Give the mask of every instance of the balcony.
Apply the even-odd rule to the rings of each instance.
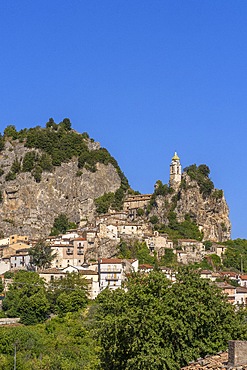
[[[109,277],[109,276],[104,279],[107,281],[116,281],[121,280],[117,277]]]
[[[73,250],[67,250],[66,253],[68,255],[73,255]]]
[[[120,273],[124,270],[120,268],[118,268],[112,269],[114,268],[108,269],[100,268],[100,272],[103,273]]]
[[[78,249],[77,252],[78,255],[83,255],[84,254],[84,250],[82,249]]]

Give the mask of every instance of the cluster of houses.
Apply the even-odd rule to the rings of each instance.
[[[46,237],[44,241],[50,246],[55,256],[49,269],[38,271],[39,275],[47,282],[57,279],[61,279],[68,273],[75,272],[81,274],[88,282],[90,298],[94,299],[104,288],[116,289],[122,286],[128,275],[132,271],[150,272],[154,267],[147,265],[139,265],[137,259],[121,259],[115,258],[118,243],[123,240],[128,244],[134,240],[145,241],[151,255],[156,255],[159,260],[169,251],[173,253],[179,264],[187,264],[201,261],[206,255],[217,254],[221,259],[227,247],[217,244],[213,244],[210,250],[206,250],[202,242],[191,239],[179,239],[176,247],[166,234],[160,234],[156,231],[153,231],[147,223],[141,221],[135,222],[135,213],[140,208],[145,208],[149,201],[151,195],[135,195],[129,197],[124,205],[124,210],[120,212],[113,212],[96,217],[94,225],[86,225],[82,228],[77,230],[70,230],[64,234]],[[29,251],[38,241],[27,236],[11,235],[0,240],[0,276],[7,271],[16,271],[20,269],[32,270],[33,266]],[[233,278],[241,285],[235,288],[227,283],[217,283],[228,296],[229,301],[233,303],[239,303],[247,304],[247,291],[246,282],[241,274]],[[162,271],[173,283],[176,279],[176,272],[164,267]],[[221,277],[215,273],[202,271],[200,276],[216,281]]]
[[[209,270],[204,270],[200,272],[202,278],[206,278],[214,282],[223,292],[227,297],[228,302],[237,305],[242,305],[247,306],[247,274],[241,274],[231,271],[213,272]],[[235,284],[230,284],[231,281]]]

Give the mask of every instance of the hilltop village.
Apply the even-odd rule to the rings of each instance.
[[[135,242],[144,243],[150,255],[156,258],[159,263],[166,254],[172,255],[178,266],[199,263],[206,257],[210,259],[210,255],[217,255],[221,260],[227,247],[217,242],[210,243],[210,248],[206,247],[204,242],[193,239],[178,239],[175,244],[166,233],[160,233],[152,228],[149,222],[137,216],[142,214],[141,210],[145,211],[149,205],[153,194],[130,194],[125,197],[122,211],[116,211],[112,210],[108,213],[95,216],[94,220],[77,229],[68,230],[62,234],[42,238],[42,242],[51,249],[55,257],[51,262],[49,268],[37,268],[33,262],[29,252],[41,239],[33,238],[28,235],[11,235],[0,240],[0,273],[6,288],[10,282],[4,278],[6,271],[14,272],[22,269],[31,271],[36,270],[43,279],[48,283],[55,279],[61,279],[68,273],[75,272],[82,275],[88,282],[89,295],[91,299],[95,299],[99,293],[107,287],[113,290],[120,288],[130,272],[137,271],[148,273],[154,269],[154,265],[139,262],[136,258],[120,258],[119,245],[124,242],[127,246]],[[232,272],[214,272],[200,269],[201,277],[207,278],[213,281],[218,281],[217,284],[228,296],[229,301],[234,304],[242,303],[247,304],[247,275],[239,274]],[[180,159],[176,152],[171,160],[169,185],[177,192],[181,185],[182,173]],[[176,280],[176,269],[160,265],[160,270],[172,281]],[[234,287],[225,280],[234,280],[239,286]]]

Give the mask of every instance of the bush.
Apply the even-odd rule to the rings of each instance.
[[[223,190],[221,190],[215,189],[213,193],[212,192],[212,197],[216,198],[217,199],[221,199],[223,196]]]
[[[68,230],[77,228],[77,225],[74,223],[69,221],[67,216],[64,214],[60,214],[59,216],[55,218],[51,232],[51,236],[52,234],[53,236],[65,233]]]
[[[35,161],[37,160],[37,156],[36,152],[32,151],[26,153],[23,159],[22,166],[22,171],[25,172],[31,172],[33,169],[35,165]]]
[[[0,150],[1,152],[4,148],[4,138],[0,132]]]
[[[185,168],[184,171],[185,172],[189,175],[191,179],[196,181],[199,186],[201,194],[202,194],[204,198],[205,198],[211,194],[213,189],[214,189],[214,185],[212,181],[209,178],[210,171],[209,167],[204,164],[197,167],[196,164],[194,164],[190,166]]]
[[[110,163],[114,166],[121,180],[121,189],[124,191],[129,188],[128,180],[127,179],[121,170],[117,162],[105,148],[89,151],[88,147],[89,135],[86,133],[80,134],[71,129],[71,123],[68,118],[62,119],[64,120],[57,125],[51,117],[46,124],[46,128],[36,127],[22,130],[18,133],[13,125],[8,126],[4,131],[4,138],[0,137],[0,151],[3,146],[5,137],[9,137],[15,139],[19,138],[20,141],[25,142],[25,146],[29,148],[39,149],[45,152],[40,158],[38,157],[34,158],[34,154],[28,154],[24,159],[22,170],[25,172],[29,172],[34,171],[36,181],[40,181],[40,169],[35,169],[36,165],[47,171],[52,171],[53,166],[59,166],[64,162],[71,160],[74,157],[78,158],[78,168],[81,169],[85,168],[89,171],[94,172],[97,170],[96,163],[102,163],[106,165]],[[116,207],[121,208],[120,196],[116,195]],[[14,179],[14,175],[10,173],[7,177],[7,181]],[[15,174],[19,172],[10,170]]]
[[[144,210],[142,208],[138,208],[137,213],[138,216],[143,216],[144,214]]]
[[[151,219],[149,219],[152,224],[157,224],[159,220],[157,216],[155,215],[154,215],[149,218]]]
[[[16,174],[10,171],[10,173],[9,171],[5,177],[6,182],[7,181],[11,181],[16,179]]]
[[[8,125],[4,130],[4,137],[13,138],[11,139],[16,140],[18,137],[18,132],[16,131],[16,127],[13,125]]]

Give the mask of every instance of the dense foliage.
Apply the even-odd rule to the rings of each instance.
[[[22,323],[29,325],[38,323],[43,321],[48,318],[48,315],[50,306],[47,298],[45,286],[43,279],[41,279],[37,273],[21,270],[17,273],[16,273],[13,279],[13,283],[9,287],[9,289],[3,302],[3,309],[8,317],[20,317]]]
[[[155,229],[162,233],[167,233],[176,245],[178,239],[194,239],[200,241],[203,239],[203,233],[201,233],[198,227],[195,222],[191,219],[190,215],[185,215],[185,220],[182,222],[178,222],[176,217],[176,213],[172,211],[170,211],[168,215],[168,221],[169,221],[168,225],[160,224],[159,223],[155,224]]]
[[[86,282],[80,274],[67,274],[63,280],[53,280],[46,291],[43,280],[35,273],[22,271],[15,273],[4,303],[4,308],[9,316],[19,315],[24,323],[33,326],[23,326],[0,328],[0,369],[8,370],[13,369],[14,346],[17,354],[17,368],[24,370],[91,370],[95,369],[118,370],[138,369],[147,370],[164,369],[175,370],[197,358],[226,349],[229,339],[247,340],[246,314],[244,310],[234,311],[234,307],[228,303],[218,288],[205,279],[201,279],[197,273],[187,268],[178,272],[176,284],[171,284],[164,274],[158,271],[147,274],[134,274],[130,277],[125,289],[110,291],[106,288],[98,297],[95,303],[88,305]],[[59,315],[42,323],[51,312]]]
[[[3,309],[7,317],[20,317],[22,323],[28,325],[32,325],[43,322],[49,317],[51,313],[59,314],[61,316],[68,312],[75,312],[85,307],[88,302],[88,283],[83,276],[77,273],[68,273],[61,279],[53,279],[47,286],[43,279],[35,272],[19,270],[13,277],[13,281],[10,285],[5,298],[3,301]]]
[[[95,199],[96,211],[100,214],[107,213],[110,208],[117,211],[122,210],[123,204],[124,195],[126,188],[122,186],[118,189],[117,189],[115,193],[110,192],[106,193],[102,196]]]
[[[185,270],[177,275],[177,282],[171,285],[162,273],[154,272],[147,275],[135,275],[129,280],[128,291],[121,290],[113,291],[105,290],[98,298],[99,305],[98,316],[98,331],[101,347],[100,357],[102,369],[122,370],[133,369],[177,369],[195,359],[225,349],[229,339],[241,339],[246,338],[246,326],[235,312],[233,307],[229,304],[218,289],[207,281],[201,278],[194,272]]]
[[[196,164],[192,164],[194,165],[189,166],[184,169],[184,172],[188,172],[187,173],[191,179],[196,181],[198,183],[200,190],[201,193],[205,198],[211,194],[213,189],[214,189],[214,185],[210,178],[209,179],[210,170],[208,166],[204,164],[202,164],[197,167]],[[182,187],[186,188],[186,184],[185,182],[181,183]],[[219,192],[218,195],[216,196],[219,196]]]
[[[51,282],[48,288],[48,297],[51,307],[51,312],[62,316],[66,313],[71,312],[75,312],[85,307],[88,302],[87,289],[88,291],[88,283],[83,276],[77,273],[67,273],[63,279],[56,279]]]
[[[30,327],[4,327],[0,328],[0,370],[12,370],[14,362],[14,345],[16,345],[17,361],[16,368],[20,370],[91,370],[96,369],[99,362],[98,357],[98,349],[96,341],[92,336],[92,331],[90,331],[83,311],[76,313],[70,313],[62,317],[56,317],[50,320],[45,323]]]
[[[247,273],[247,240],[238,238],[239,239],[232,240],[222,243],[228,247],[226,250],[225,254],[223,256],[223,264],[226,268],[230,269],[234,269],[234,270]]]
[[[38,240],[38,241],[34,246],[29,249],[29,253],[31,257],[31,261],[33,265],[40,269],[42,269],[49,268],[51,265],[56,256],[56,253],[54,253],[50,245],[48,244],[43,240]]]
[[[67,230],[72,229],[76,229],[77,227],[77,226],[74,222],[70,222],[68,218],[65,214],[60,214],[59,216],[55,218],[51,232],[51,235],[54,236],[66,233]]]
[[[118,246],[119,253],[118,257],[120,258],[133,259],[138,259],[139,263],[142,264],[146,264],[155,265],[157,262],[156,256],[151,256],[150,253],[149,249],[146,244],[145,242],[141,242],[137,240],[133,240],[130,242],[126,243],[125,241],[121,241],[119,245]]]
[[[0,150],[1,152],[4,148],[4,138],[0,132]]]
[[[17,173],[21,171],[26,172],[31,172],[37,182],[41,181],[41,176],[43,171],[52,171],[53,166],[59,166],[64,162],[71,160],[74,157],[78,158],[78,166],[79,170],[77,174],[79,176],[83,173],[79,171],[84,168],[94,173],[97,168],[97,163],[102,163],[106,165],[110,163],[114,166],[121,180],[121,187],[116,195],[115,207],[119,208],[122,201],[124,191],[129,188],[128,180],[121,170],[117,162],[104,147],[96,150],[89,150],[88,145],[90,140],[87,133],[80,134],[72,130],[70,121],[67,117],[57,125],[51,117],[46,124],[46,128],[42,128],[38,126],[28,129],[23,129],[18,132],[14,125],[7,126],[4,131],[4,137],[0,136],[0,151],[4,146],[4,140],[18,140],[24,143],[25,146],[31,149],[38,149],[44,152],[40,155],[34,151],[26,154],[23,160],[22,167],[20,163],[18,169],[12,169],[6,176],[7,181],[15,179]]]

